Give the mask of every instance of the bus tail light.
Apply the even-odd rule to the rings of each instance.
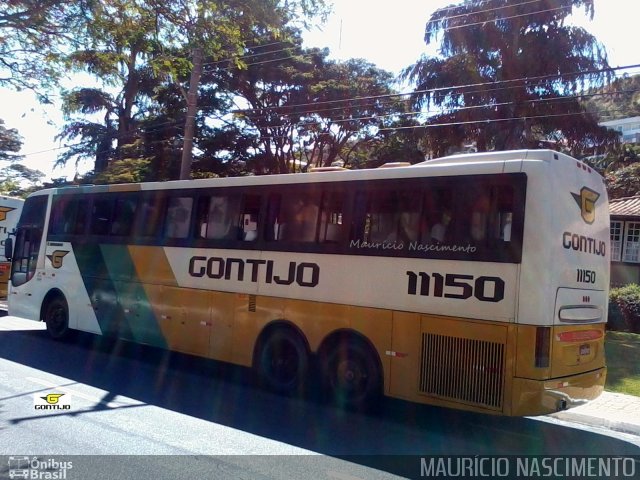
[[[535,359],[535,367],[540,368],[546,368],[550,366],[551,328],[549,327],[537,327],[536,332]]]

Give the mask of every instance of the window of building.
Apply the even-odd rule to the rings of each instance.
[[[626,222],[625,236],[623,257],[623,261],[628,262],[640,263],[640,222]]]
[[[610,226],[610,233],[611,255],[611,261],[621,261],[622,242],[623,222],[621,221],[611,221]]]

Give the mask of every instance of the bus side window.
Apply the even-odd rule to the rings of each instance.
[[[191,218],[191,212],[193,207],[194,199],[191,197],[173,197],[169,199],[167,210],[167,222],[165,230],[165,235],[169,238],[181,239],[189,237],[189,229]]]
[[[76,196],[69,195],[60,197],[54,202],[52,217],[49,227],[49,232],[53,235],[79,235],[85,232],[88,202]]]
[[[258,234],[259,215],[261,206],[261,196],[256,195],[244,194],[242,200],[242,206],[239,222],[241,230],[241,239],[248,242],[257,240]]]
[[[201,238],[221,240],[224,239],[238,239],[239,234],[238,225],[241,197],[238,195],[218,195],[214,196],[200,198],[198,205],[198,222],[199,228],[195,235]]]
[[[90,232],[94,235],[104,235],[108,234],[113,220],[113,200],[110,198],[101,198],[94,198],[90,223]]]
[[[269,217],[272,222],[273,234],[273,240],[280,241],[305,242],[315,242],[316,240],[319,210],[319,195],[311,193],[302,192],[290,193],[284,197],[280,194],[274,194],[270,196],[269,211]]]
[[[465,216],[462,223],[465,228],[464,236],[460,239],[480,246],[490,247],[496,246],[496,242],[511,242],[511,224],[513,217],[513,187],[504,185],[493,185],[482,184],[465,187],[465,201],[462,210]]]
[[[117,199],[115,203],[115,209],[110,234],[118,236],[127,236],[131,234],[134,219],[137,207],[137,199],[133,198],[124,198],[120,199]]]
[[[514,206],[514,189],[510,186],[502,186],[500,187],[496,187],[496,208],[494,212],[494,217],[493,222],[495,226],[495,232],[496,238],[504,242],[511,242],[512,227]]]
[[[147,197],[142,200],[137,211],[134,231],[136,236],[149,238],[157,236],[162,222],[163,203],[163,199],[157,195],[152,197]]]
[[[319,243],[337,243],[342,239],[343,233],[343,226],[344,192],[334,192],[324,191],[320,219],[320,232]]]
[[[398,205],[396,217],[396,241],[405,243],[406,248],[408,243],[417,241],[421,237],[422,221],[421,215],[422,207],[422,197],[419,191],[409,191],[399,190],[397,193],[397,205]]]
[[[423,241],[427,241],[430,243],[447,243],[454,239],[454,205],[452,188],[446,187],[437,187],[428,190],[425,199],[425,206],[423,214],[423,222],[430,226],[429,233],[423,232]]]

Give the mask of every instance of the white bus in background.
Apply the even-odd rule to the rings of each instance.
[[[23,199],[0,195],[0,299],[7,298],[7,290],[10,273],[10,263],[5,256],[5,249],[4,247],[6,239],[16,228],[22,209],[24,203]]]
[[[265,386],[282,393],[301,392],[308,382],[318,382],[337,403],[355,406],[374,401],[381,394],[415,402],[507,415],[537,415],[568,408],[600,395],[605,382],[604,338],[609,281],[609,208],[603,178],[580,161],[554,151],[538,150],[458,155],[407,166],[351,171],[342,169],[300,174],[51,189],[36,192],[27,199],[15,238],[8,313],[45,322],[51,335],[58,338],[76,329],[251,367]]]

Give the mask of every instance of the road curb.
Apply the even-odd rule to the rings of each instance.
[[[640,425],[632,424],[634,423],[623,422],[606,418],[598,417],[580,413],[568,412],[560,412],[548,415],[557,419],[569,422],[579,423],[584,425],[600,427],[618,432],[640,436]]]

